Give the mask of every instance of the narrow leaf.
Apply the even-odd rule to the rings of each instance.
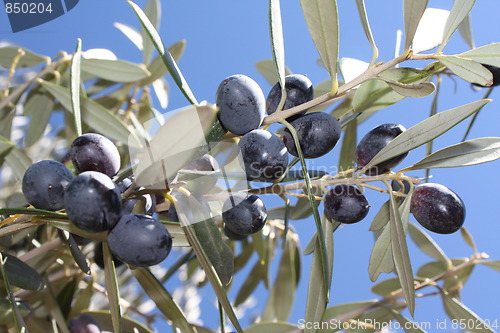
[[[354,168],[355,154],[357,142],[357,121],[353,120],[345,127],[341,150],[339,160],[339,165],[338,170],[341,172]]]
[[[413,40],[419,24],[427,6],[428,0],[404,0],[404,15],[405,37],[405,45],[404,49],[408,50]]]
[[[129,130],[118,117],[102,106],[94,101],[82,96],[80,98],[82,113],[82,120],[97,131],[103,133],[109,137],[130,145],[134,147],[141,147],[142,145],[136,135]],[[72,111],[71,104],[71,99],[69,89],[63,87],[55,84],[40,80],[40,84],[46,88],[68,111]]]
[[[38,273],[38,272],[16,257],[2,252],[2,256],[6,263],[3,264],[5,272],[10,284],[17,287],[28,290],[38,291],[44,289],[44,283],[42,277]]]
[[[262,321],[286,321],[290,315],[295,298],[295,291],[297,283],[298,272],[295,271],[296,261],[300,259],[295,257],[296,253],[296,243],[298,239],[294,240],[294,235],[288,232],[284,250],[278,268],[278,273],[262,315]]]
[[[395,277],[397,278],[392,278],[384,280],[378,283],[371,288],[371,291],[376,294],[383,296],[386,296],[400,289],[401,289],[401,285],[399,281],[399,278]]]
[[[144,86],[152,83],[158,79],[163,77],[169,73],[169,71],[164,62],[162,56],[158,56],[148,65],[148,69],[150,76],[140,81],[139,84],[140,86]],[[183,53],[186,45],[186,40],[181,40],[173,44],[168,47],[168,51],[176,62],[179,60]]]
[[[411,85],[398,82],[386,79],[381,79],[386,83],[396,92],[401,95],[407,97],[419,98],[428,96],[434,92],[436,88],[432,82],[423,82],[415,84],[411,84]]]
[[[243,331],[239,323],[235,313],[228,299],[224,288],[215,270],[211,264],[195,233],[191,228],[189,220],[183,210],[177,211],[187,238],[191,245],[195,254],[204,270],[206,275],[212,286],[219,302],[238,333],[242,333]]]
[[[192,104],[198,104],[198,103],[192,92],[179,69],[175,61],[170,52],[166,51],[163,44],[161,38],[153,25],[141,8],[131,1],[128,1],[134,11],[139,19],[141,23],[158,52],[161,56],[172,77],[177,85],[188,101]]]
[[[469,245],[474,251],[476,253],[478,252],[476,244],[471,234],[466,227],[461,227],[460,230],[462,238],[463,238],[467,245]]]
[[[280,0],[269,0],[269,20],[270,32],[271,46],[273,58],[274,63],[276,71],[278,75],[278,81],[282,89],[282,93],[287,91],[284,90],[285,84],[285,66],[284,45],[282,23],[280,5]],[[286,95],[282,95],[282,99],[286,99]]]
[[[26,130],[25,145],[29,147],[37,143],[44,133],[55,105],[53,97],[38,90],[34,95],[30,97],[24,105],[24,113],[31,116],[30,121],[28,125],[28,129]]]
[[[102,241],[102,245],[106,287],[110,310],[112,319],[113,327],[114,332],[121,332],[121,318],[120,299],[119,288],[116,273],[115,267],[113,259],[112,254],[106,241]]]
[[[50,57],[37,54],[27,49],[21,47],[13,46],[4,46],[0,48],[0,65],[6,68],[10,68],[14,59],[18,56],[18,51],[19,49],[23,50],[24,54],[19,60],[17,67],[19,68],[32,67],[40,64],[44,62],[50,62]]]
[[[495,331],[488,326],[483,319],[482,319],[475,313],[467,307],[457,299],[452,297],[447,293],[443,292],[441,296],[444,304],[448,311],[447,311],[453,318],[459,321],[460,325],[464,325],[459,328],[472,332],[484,333],[485,332],[490,332],[494,333]]]
[[[500,67],[500,43],[493,43],[487,45],[476,48],[462,53],[458,55],[462,58],[466,58],[484,64],[486,64],[497,67]]]
[[[80,249],[74,239],[72,234],[66,231],[60,230],[59,229],[59,234],[62,239],[66,242],[75,261],[75,262],[84,273],[88,275],[91,273],[90,267],[89,267],[85,256]]]
[[[328,301],[324,292],[325,288],[330,289],[334,257],[333,256],[333,241],[333,231],[340,224],[337,222],[330,222],[323,214],[322,223],[325,234],[326,255],[328,264],[327,272],[328,280],[324,279],[323,259],[320,252],[317,248],[321,246],[318,238],[316,242],[316,249],[313,256],[311,269],[309,279],[306,306],[305,322],[319,322],[323,318]],[[316,332],[311,327],[307,328],[303,331],[306,333]]]
[[[82,44],[81,39],[78,39],[77,44],[76,50],[73,56],[71,64],[70,77],[70,86],[71,102],[77,135],[82,136],[81,114],[80,107],[80,88],[81,84],[80,77],[81,51]]]
[[[259,260],[257,261],[248,275],[246,280],[245,280],[237,294],[234,303],[235,308],[240,305],[247,300],[249,296],[253,293],[258,285],[262,279],[264,274],[264,267]]]
[[[311,35],[317,50],[332,80],[332,92],[336,92],[338,87],[337,76],[337,64],[339,44],[339,31],[337,5],[336,0],[301,0],[300,3]]]
[[[81,61],[81,70],[100,78],[115,82],[133,82],[145,79],[151,75],[147,68],[142,64],[134,64],[134,63],[122,60],[94,59],[86,59],[84,57]]]
[[[466,141],[438,150],[404,170],[412,170],[434,168],[446,168],[467,166],[472,165],[489,162],[500,158],[500,138],[494,137],[488,138],[480,138]]]
[[[114,22],[113,26],[122,32],[139,50],[143,50],[143,42],[141,34],[134,28],[128,25],[123,24],[118,22]]]
[[[492,84],[493,80],[492,73],[478,62],[466,58],[462,58],[458,56],[438,56],[437,59],[447,67],[455,74],[467,82],[476,83],[483,86],[488,86]]]
[[[369,230],[372,231],[376,231],[380,230],[385,227],[390,220],[390,200],[388,200],[381,206],[378,212],[374,218],[372,222]]]
[[[373,247],[372,252],[370,258],[368,270],[370,278],[373,282],[377,280],[380,273],[391,273],[394,269],[394,260],[392,255],[391,238],[391,225],[387,224],[377,239]]]
[[[468,16],[476,1],[474,0],[455,0],[446,23],[444,30],[442,42],[438,52],[441,51],[453,34],[458,28],[464,19]]]
[[[390,206],[391,244],[394,263],[401,285],[403,294],[407,304],[409,312],[413,317],[415,308],[415,291],[413,279],[413,275],[406,239],[406,235],[404,231],[399,210],[394,197],[391,193],[390,196]]]
[[[0,151],[3,151],[5,149],[9,151],[4,155],[4,159],[11,168],[14,174],[20,182],[21,181],[28,167],[31,166],[32,162],[25,152],[25,151],[16,146],[16,145],[4,137],[0,136]]]
[[[500,272],[500,260],[483,260],[479,262],[484,265]]]
[[[144,11],[145,16],[147,17],[154,27],[158,32],[161,19],[161,2],[158,0],[148,0],[145,6]],[[143,42],[143,63],[148,64],[153,50],[153,46],[152,42],[148,39],[148,33],[145,28],[146,27],[141,26],[141,35]]]
[[[424,230],[412,223],[409,223],[409,231],[410,235],[413,240],[422,251],[423,252],[432,257],[443,262],[446,265],[451,265],[451,261],[444,252],[439,246]]]
[[[220,231],[213,219],[209,219],[198,223],[193,224],[194,229],[200,243],[207,255],[212,265],[215,269],[221,281],[224,285],[228,285],[232,279],[234,271],[234,257],[231,249],[222,239]]]
[[[170,294],[152,273],[149,269],[143,268],[138,268],[132,271],[133,274],[146,293],[154,302],[160,311],[165,315],[168,320],[172,321],[173,325],[179,328],[183,332],[195,333],[196,331],[193,325],[189,323],[181,309],[175,302]]]
[[[6,266],[8,259],[8,257],[4,259],[4,254],[0,253],[0,271],[1,275],[8,297],[10,304],[10,308],[14,314],[14,320],[15,326],[18,332],[26,331],[26,324],[25,324],[20,311],[17,305],[17,303],[14,297],[14,294],[11,288],[10,279]]]
[[[491,100],[481,100],[451,109],[434,115],[415,125],[399,135],[383,148],[363,169],[365,170],[381,162],[409,151],[432,140],[447,131],[472,114],[476,112]]]
[[[356,0],[356,5],[358,10],[358,14],[360,18],[365,34],[372,48],[372,58],[371,63],[373,64],[376,60],[378,58],[378,54],[379,52],[374,40],[370,26],[364,0]]]
[[[471,24],[470,13],[467,15],[459,26],[459,31],[461,36],[471,49],[475,48],[474,38],[473,37]]]
[[[312,211],[316,226],[316,231],[318,236],[319,252],[317,253],[321,258],[323,270],[323,281],[329,281],[331,277],[328,274],[329,266],[327,254],[327,247],[326,243],[324,229],[322,219],[320,218],[317,206],[318,205],[308,172],[307,165],[304,158],[296,130],[291,124],[286,121],[280,122],[289,130],[293,138],[299,157],[304,175],[304,178],[306,186],[306,192],[308,196],[309,204]],[[328,304],[329,296],[329,285],[323,283],[324,291],[324,296]]]

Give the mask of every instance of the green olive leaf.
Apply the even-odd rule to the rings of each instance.
[[[489,65],[497,67],[500,67],[500,43],[493,43],[488,45],[482,46],[462,53],[457,56],[468,59],[473,60],[480,63]]]
[[[487,103],[492,100],[484,99],[464,105],[445,111],[436,114],[415,125],[399,135],[391,141],[360,171],[361,173],[373,166],[394,157],[409,151],[434,139],[447,131],[463,120],[479,110]]]
[[[496,332],[491,328],[490,328],[486,322],[470,309],[467,307],[456,298],[452,297],[446,292],[442,292],[441,295],[443,303],[447,310],[447,313],[453,317],[451,318],[459,321],[459,323],[465,323],[464,329],[471,332],[478,333],[491,332],[491,333]]]
[[[447,265],[451,265],[451,261],[444,252],[434,240],[421,228],[410,222],[409,227],[409,233],[412,239],[421,250],[426,254],[436,259],[441,261]]]
[[[339,47],[339,29],[337,5],[336,0],[301,0],[300,2],[308,27],[310,33],[320,57],[332,80],[332,86],[331,91],[335,93],[338,88],[337,73],[337,66]]]
[[[405,38],[405,50],[408,50],[410,46],[413,41],[417,28],[427,6],[428,0],[404,0],[403,7],[404,16]]]
[[[445,25],[441,45],[438,51],[441,51],[451,37],[458,28],[464,19],[468,16],[476,1],[474,0],[455,0]]]
[[[475,83],[484,86],[488,86],[492,84],[493,80],[492,73],[478,62],[469,59],[456,56],[437,56],[436,58],[449,69],[455,74],[464,80],[468,82]]]
[[[434,168],[446,168],[468,166],[484,163],[496,160],[500,158],[500,138],[496,137],[491,137],[487,138],[479,138],[466,141],[446,147],[431,154],[404,170],[412,170]]]
[[[379,52],[374,40],[370,26],[366,10],[366,8],[364,0],[356,0],[356,5],[358,10],[358,14],[360,18],[365,34],[372,48],[372,52],[373,54],[371,62],[373,64],[376,60],[378,58],[378,54]]]

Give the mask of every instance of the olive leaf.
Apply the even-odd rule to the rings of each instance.
[[[128,25],[122,23],[116,22],[112,25],[124,34],[139,50],[143,50],[143,42],[141,34],[134,28]]]
[[[364,0],[356,0],[356,5],[358,10],[358,14],[360,18],[365,34],[372,48],[372,58],[371,63],[373,64],[376,60],[378,58],[378,54],[379,52],[373,37],[369,22],[365,4]]]
[[[405,171],[412,170],[434,168],[444,168],[468,166],[492,161],[500,158],[500,138],[494,137],[488,138],[479,138],[466,141],[446,147],[431,154],[411,166],[404,169]]]
[[[458,28],[462,22],[469,14],[476,1],[474,0],[455,0],[444,28],[443,36],[440,48],[438,50],[439,53],[444,47],[453,34]]]
[[[196,105],[198,103],[195,97],[170,52],[166,50],[160,36],[154,26],[141,8],[131,1],[128,1],[141,23],[143,27],[162,59],[171,74],[174,81],[189,102]]]
[[[443,262],[446,265],[451,266],[451,261],[444,252],[434,240],[421,228],[410,222],[409,227],[409,232],[412,239],[423,252],[432,257]]]
[[[100,78],[116,82],[133,82],[145,79],[151,75],[147,68],[142,64],[135,64],[127,61],[121,60],[97,59],[93,59],[81,58],[81,70]]]
[[[19,60],[17,66],[18,68],[31,67],[38,65],[44,62],[50,62],[50,57],[37,54],[27,49],[22,47],[12,46],[0,46],[0,65],[6,68],[10,68],[14,59],[18,56],[18,50],[23,50],[24,54]]]
[[[419,24],[427,6],[428,0],[404,0],[403,7],[404,16],[405,38],[405,45],[404,49],[408,50],[413,41],[415,35]]]
[[[480,100],[445,111],[436,114],[415,125],[399,135],[391,141],[360,171],[361,173],[367,170],[371,167],[389,159],[409,151],[432,140],[447,131],[466,118],[476,112],[491,100]]]
[[[487,323],[476,314],[457,299],[452,297],[446,292],[442,292],[441,295],[443,303],[447,310],[447,313],[454,319],[458,320],[460,324],[464,323],[463,327],[459,327],[468,331],[481,333],[488,332],[496,332],[491,328],[489,327]]]
[[[310,33],[321,59],[332,79],[332,86],[331,91],[335,93],[338,88],[337,75],[337,64],[339,48],[339,29],[337,5],[336,0],[301,0],[300,2]]]
[[[413,317],[415,308],[415,288],[413,278],[413,273],[406,241],[406,235],[400,213],[394,197],[390,192],[390,208],[391,244],[394,264],[402,289],[403,295],[406,301],[409,312]]]
[[[78,136],[82,135],[81,113],[80,108],[80,88],[81,82],[80,78],[81,64],[81,50],[82,44],[81,39],[78,39],[77,46],[74,54],[72,59],[70,73],[70,86],[71,102],[72,108],[75,124],[76,131]]]
[[[500,67],[500,43],[493,43],[488,45],[482,46],[462,53],[457,55],[462,58],[466,58],[480,63],[489,65],[497,67]]]
[[[436,58],[443,64],[447,67],[455,74],[464,80],[469,82],[478,84],[484,86],[491,85],[493,81],[492,73],[478,62],[469,59],[456,56],[437,56]]]

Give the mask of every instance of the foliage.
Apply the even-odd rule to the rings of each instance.
[[[61,53],[52,59],[19,47],[0,47],[0,65],[9,69],[7,84],[0,93],[0,162],[2,166],[0,222],[0,331],[68,332],[68,320],[82,313],[89,313],[99,321],[103,329],[127,332],[151,332],[160,319],[183,332],[215,332],[215,328],[201,327],[190,319],[165,283],[182,266],[187,275],[181,281],[187,289],[198,278],[196,288],[210,283],[220,308],[221,330],[230,325],[238,332],[324,332],[319,326],[286,324],[295,300],[294,292],[300,279],[309,278],[304,322],[317,324],[335,322],[342,323],[334,330],[357,331],[347,324],[364,324],[365,331],[377,331],[367,323],[396,321],[403,326],[412,320],[401,313],[415,314],[416,293],[425,289],[443,300],[444,309],[451,319],[477,322],[473,331],[492,332],[492,328],[461,301],[460,292],[477,264],[499,270],[500,263],[479,252],[467,229],[461,228],[462,237],[474,252],[468,258],[449,258],[427,232],[409,221],[412,188],[424,180],[404,175],[407,170],[460,167],[492,161],[500,158],[500,138],[476,138],[431,152],[420,161],[397,171],[374,176],[363,175],[371,167],[428,143],[476,113],[491,100],[483,99],[433,114],[394,139],[363,168],[353,168],[357,126],[375,112],[407,98],[419,98],[440,93],[435,84],[444,74],[480,85],[491,85],[493,76],[483,65],[500,66],[500,45],[496,43],[475,48],[459,54],[443,54],[444,46],[458,29],[472,46],[468,16],[475,0],[456,0],[449,13],[426,7],[427,1],[404,0],[405,49],[392,60],[380,62],[363,0],[356,1],[364,31],[373,51],[371,64],[352,59],[339,59],[339,28],[336,1],[304,0],[301,4],[308,28],[328,77],[328,86],[319,83],[314,100],[265,117],[263,127],[275,123],[296,133],[285,119],[306,110],[329,112],[341,121],[344,134],[339,160],[341,168],[337,175],[309,169],[298,144],[299,157],[290,162],[289,169],[299,162],[301,168],[291,170],[274,184],[252,183],[249,192],[256,194],[274,194],[284,199],[284,205],[270,209],[268,222],[263,230],[240,242],[229,240],[223,235],[219,207],[208,221],[191,225],[189,217],[181,214],[179,224],[158,215],[172,236],[178,255],[171,267],[132,268],[116,267],[104,241],[104,271],[97,269],[92,256],[94,243],[105,240],[104,233],[91,234],[78,229],[69,220],[64,211],[50,212],[29,207],[20,193],[20,180],[33,161],[49,158],[63,160],[69,145],[81,133],[98,132],[113,140],[122,154],[122,171],[114,180],[120,180],[134,173],[143,188],[141,194],[151,193],[170,199],[169,190],[153,187],[148,175],[150,164],[143,165],[129,152],[147,147],[164,152],[175,150],[181,140],[159,141],[161,131],[176,130],[176,137],[196,145],[201,138],[210,143],[234,143],[236,139],[222,128],[216,116],[216,106],[198,102],[177,64],[184,51],[185,40],[165,47],[158,33],[160,1],[149,0],[144,10],[129,2],[141,25],[140,30],[121,23],[115,24],[143,53],[145,62],[138,64],[118,59],[108,50],[84,50],[85,41],[78,40],[75,53]],[[329,292],[332,281],[334,232],[340,224],[319,213],[318,205],[328,185],[353,184],[364,189],[374,189],[389,197],[379,209],[370,227],[376,238],[369,263],[368,274],[374,283],[382,273],[396,273],[371,287],[380,299],[343,304],[331,304]],[[282,83],[290,70],[286,67],[279,0],[269,0],[269,20],[272,60],[257,61],[256,67],[271,84]],[[269,292],[261,317],[243,331],[236,314],[262,281]],[[289,222],[311,217],[315,220],[316,233],[303,253],[314,255],[309,275],[303,272],[299,237]],[[153,107],[153,93],[165,109],[168,99],[166,75],[170,75],[185,97],[188,106],[167,119]],[[183,181],[175,182],[179,176],[190,174],[181,168],[196,157],[191,156],[177,157],[166,175],[172,186],[182,187]],[[417,268],[412,266],[407,243],[407,233],[420,250],[435,260]],[[12,141],[15,117],[27,117],[29,121],[24,140]],[[193,128],[181,128],[194,113],[200,119],[204,138],[190,137]],[[249,271],[234,300],[228,298],[236,272]],[[13,84],[13,76],[27,67],[37,73],[25,83]],[[64,129],[54,133],[49,122],[52,114],[62,110]],[[390,181],[406,181],[413,185],[408,194],[391,190]],[[429,62],[423,69],[399,66],[410,60],[421,60]],[[211,145],[213,155],[229,153],[232,146]],[[77,247],[73,235],[93,239],[91,243]],[[242,174],[236,172],[222,175],[236,182],[242,180]],[[278,265],[275,279],[271,279],[272,265]],[[413,324],[407,331],[424,332]],[[150,301],[154,302],[157,312],[150,311]],[[158,204],[157,211],[164,210],[166,204]],[[429,26],[419,26],[419,22],[431,22]],[[384,188],[371,184],[382,181]],[[290,197],[299,197],[293,206]],[[421,53],[436,48],[434,53]]]

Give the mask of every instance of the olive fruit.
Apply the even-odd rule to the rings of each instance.
[[[260,231],[264,226],[267,220],[267,210],[262,200],[255,195],[251,195],[247,193],[234,193],[224,203],[222,217],[225,225],[229,230],[238,235],[249,235]]]
[[[31,165],[26,171],[22,180],[22,191],[28,202],[36,208],[41,209],[55,211],[64,208],[63,200],[64,190],[73,177],[72,173],[61,163],[51,160],[43,160]]]
[[[347,224],[355,223],[361,221],[368,213],[370,207],[366,198],[357,187],[350,185],[342,184],[334,186],[326,195],[324,204],[325,206],[325,212],[328,216],[336,221]]]
[[[283,142],[274,134],[268,131],[258,129],[245,134],[240,140],[238,145],[241,153],[242,163],[245,169],[246,174],[249,180],[272,182],[280,178],[286,170],[288,163],[288,157],[287,150]]]
[[[64,195],[64,206],[70,220],[80,229],[90,232],[100,232],[110,230],[117,221],[121,214],[122,205],[122,201],[119,189],[107,175],[93,171],[86,171],[73,178],[66,188]]]
[[[100,333],[101,331],[99,324],[93,317],[87,314],[83,314],[79,316],[74,318],[69,322],[68,327],[71,333]]]
[[[235,241],[239,241],[247,238],[247,235],[241,235],[234,232],[225,225],[223,229],[223,231],[226,237],[231,240]]]
[[[397,180],[392,180],[391,182],[391,186],[393,191],[399,191],[405,194],[407,194],[409,193],[412,186],[407,180],[402,180],[401,182],[395,181]],[[403,188],[401,188],[401,183],[403,184]]]
[[[72,144],[69,152],[71,160],[76,169],[80,173],[86,171],[95,171],[103,173],[111,177],[117,174],[121,163],[119,151],[114,144],[107,138],[101,135],[93,133],[88,133],[80,136],[75,139]]]
[[[416,187],[413,193],[410,204],[410,211],[418,222],[425,228],[433,232],[443,234],[450,234],[455,232],[461,228],[464,222],[466,210],[463,202],[459,196],[444,185],[433,183],[426,183]]]
[[[291,122],[291,124],[297,132],[297,135],[304,158],[316,158],[324,155],[331,151],[336,145],[339,140],[341,132],[340,124],[336,118],[329,114],[321,112],[314,112],[302,116]],[[285,129],[283,133],[283,141],[289,153],[294,156],[298,157],[297,147],[289,130]]]
[[[362,168],[368,164],[375,156],[380,151],[391,141],[400,134],[406,130],[404,126],[399,124],[382,124],[372,129],[362,138],[357,147],[355,152],[356,162],[359,167]],[[408,153],[404,153],[382,162],[368,169],[365,173],[366,174],[371,176],[378,175],[388,172],[400,163],[401,163]]]
[[[265,97],[259,85],[254,80],[247,76],[243,75],[232,75],[223,80],[218,87],[216,94],[216,105],[219,107],[218,116],[220,122],[225,129],[237,135],[243,135],[260,126],[265,116]]]
[[[109,233],[107,239],[111,252],[120,260],[130,265],[138,267],[147,267],[161,263],[168,255],[172,247],[172,238],[166,228],[157,220],[147,215],[135,214],[123,215],[117,223]]]
[[[285,81],[286,99],[283,108],[283,110],[289,109],[307,102],[313,99],[314,92],[312,83],[309,78],[304,75],[298,74],[292,74],[285,77]],[[275,112],[279,105],[282,96],[281,91],[281,87],[279,82],[273,86],[268,95],[266,101],[266,110],[269,115]],[[294,118],[298,115],[289,118]],[[305,109],[302,114],[306,112]]]

